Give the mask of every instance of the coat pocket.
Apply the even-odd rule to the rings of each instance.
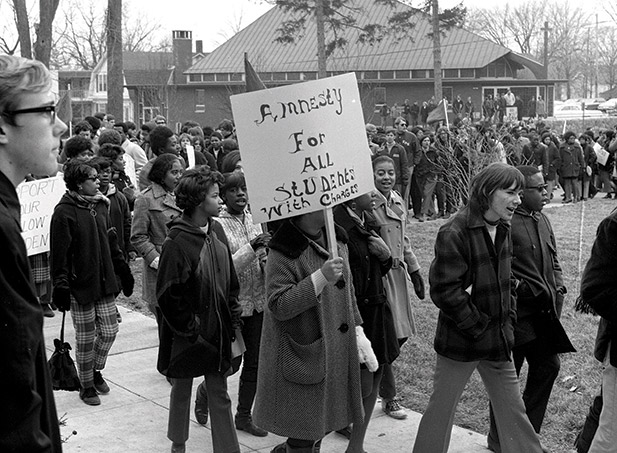
[[[290,382],[302,385],[313,385],[322,382],[325,378],[325,347],[323,337],[319,338],[311,343],[307,344],[300,344],[293,340],[289,334],[284,334],[282,338],[281,347],[282,373],[285,379]]]

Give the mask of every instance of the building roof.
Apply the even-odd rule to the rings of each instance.
[[[278,36],[278,28],[285,21],[293,18],[293,13],[274,7],[255,21],[187,70],[185,74],[244,72],[243,55],[246,51],[252,64],[258,72],[296,72],[317,71],[316,28],[314,21],[308,21],[302,37],[294,44],[282,44],[275,41]],[[371,45],[358,43],[359,30],[347,28],[343,33],[349,44],[345,48],[336,50],[328,59],[328,71],[399,70],[433,69],[433,53],[432,40],[427,36],[432,30],[429,16],[417,10],[412,20],[416,23],[410,37],[404,37],[397,42],[396,37],[388,35],[381,42]],[[441,37],[442,68],[481,68],[498,59],[511,53],[510,49],[501,46],[461,28],[454,28]],[[403,11],[411,7],[397,2],[393,7],[369,0],[352,0],[353,5],[360,10],[356,17],[359,25],[374,23],[387,24],[388,18],[398,11]]]
[[[123,68],[126,86],[163,86],[167,84],[173,62],[173,54],[170,52],[123,52]]]

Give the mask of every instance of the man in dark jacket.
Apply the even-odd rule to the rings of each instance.
[[[519,375],[524,361],[528,361],[528,375],[523,396],[527,415],[535,431],[539,434],[554,382],[559,372],[560,364],[558,353],[574,351],[559,321],[566,289],[563,283],[562,272],[557,256],[555,236],[548,218],[541,212],[548,199],[547,185],[540,170],[533,166],[521,166],[516,168],[526,177],[520,204],[514,213],[511,224],[513,250],[512,271],[519,283],[517,289],[517,321],[514,327],[514,346],[512,353],[517,375]],[[501,451],[496,427],[491,411],[491,424],[488,440],[489,449],[497,452]]]
[[[54,99],[51,89],[51,75],[41,62],[1,54],[0,59],[0,316],[0,436],[0,452],[56,453],[62,451],[58,421],[45,350],[43,331],[43,313],[31,281],[26,249],[21,235],[20,220],[20,205],[15,188],[28,174],[45,175],[56,173],[60,137],[67,129],[66,125],[56,117]]]
[[[604,369],[602,379],[602,393],[603,405],[600,415],[598,428],[594,436],[589,451],[600,452],[614,451],[614,447],[617,443],[617,432],[614,428],[617,418],[617,395],[615,391],[617,387],[617,348],[613,347],[612,342],[617,340],[617,309],[617,282],[614,277],[617,269],[617,243],[615,239],[617,235],[617,211],[614,211],[600,223],[592,250],[581,280],[581,300],[580,305],[585,306],[601,316],[596,339],[595,350],[595,358],[604,364]],[[579,452],[581,446],[579,442]]]

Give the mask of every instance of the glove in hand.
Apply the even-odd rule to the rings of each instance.
[[[52,301],[61,312],[65,312],[70,310],[70,291],[68,288],[58,287],[54,287],[52,295]]]
[[[254,251],[261,247],[268,247],[269,241],[271,239],[271,235],[268,233],[263,233],[253,238],[250,242],[250,244]]]
[[[378,258],[382,262],[387,260],[391,255],[390,249],[385,242],[381,237],[370,236],[368,239],[368,249],[370,253]]]
[[[129,266],[125,261],[122,265],[118,266],[117,273],[120,279],[123,294],[127,297],[131,296],[133,292],[135,281]]]
[[[375,355],[372,349],[371,342],[366,336],[363,330],[362,326],[356,326],[356,336],[358,351],[359,359],[360,363],[364,363],[367,367],[370,372],[375,372],[379,368],[379,364]]]
[[[413,284],[415,293],[420,300],[424,300],[425,296],[425,285],[423,279],[418,270],[410,274],[411,280]]]

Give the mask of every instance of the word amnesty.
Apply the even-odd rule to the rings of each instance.
[[[283,102],[279,101],[272,105],[268,104],[261,104],[260,109],[261,119],[254,120],[257,125],[260,125],[268,119],[275,123],[279,121],[293,116],[297,116],[309,113],[315,110],[331,107],[334,107],[336,115],[341,115],[343,110],[342,90],[339,88],[327,89],[311,97]]]

